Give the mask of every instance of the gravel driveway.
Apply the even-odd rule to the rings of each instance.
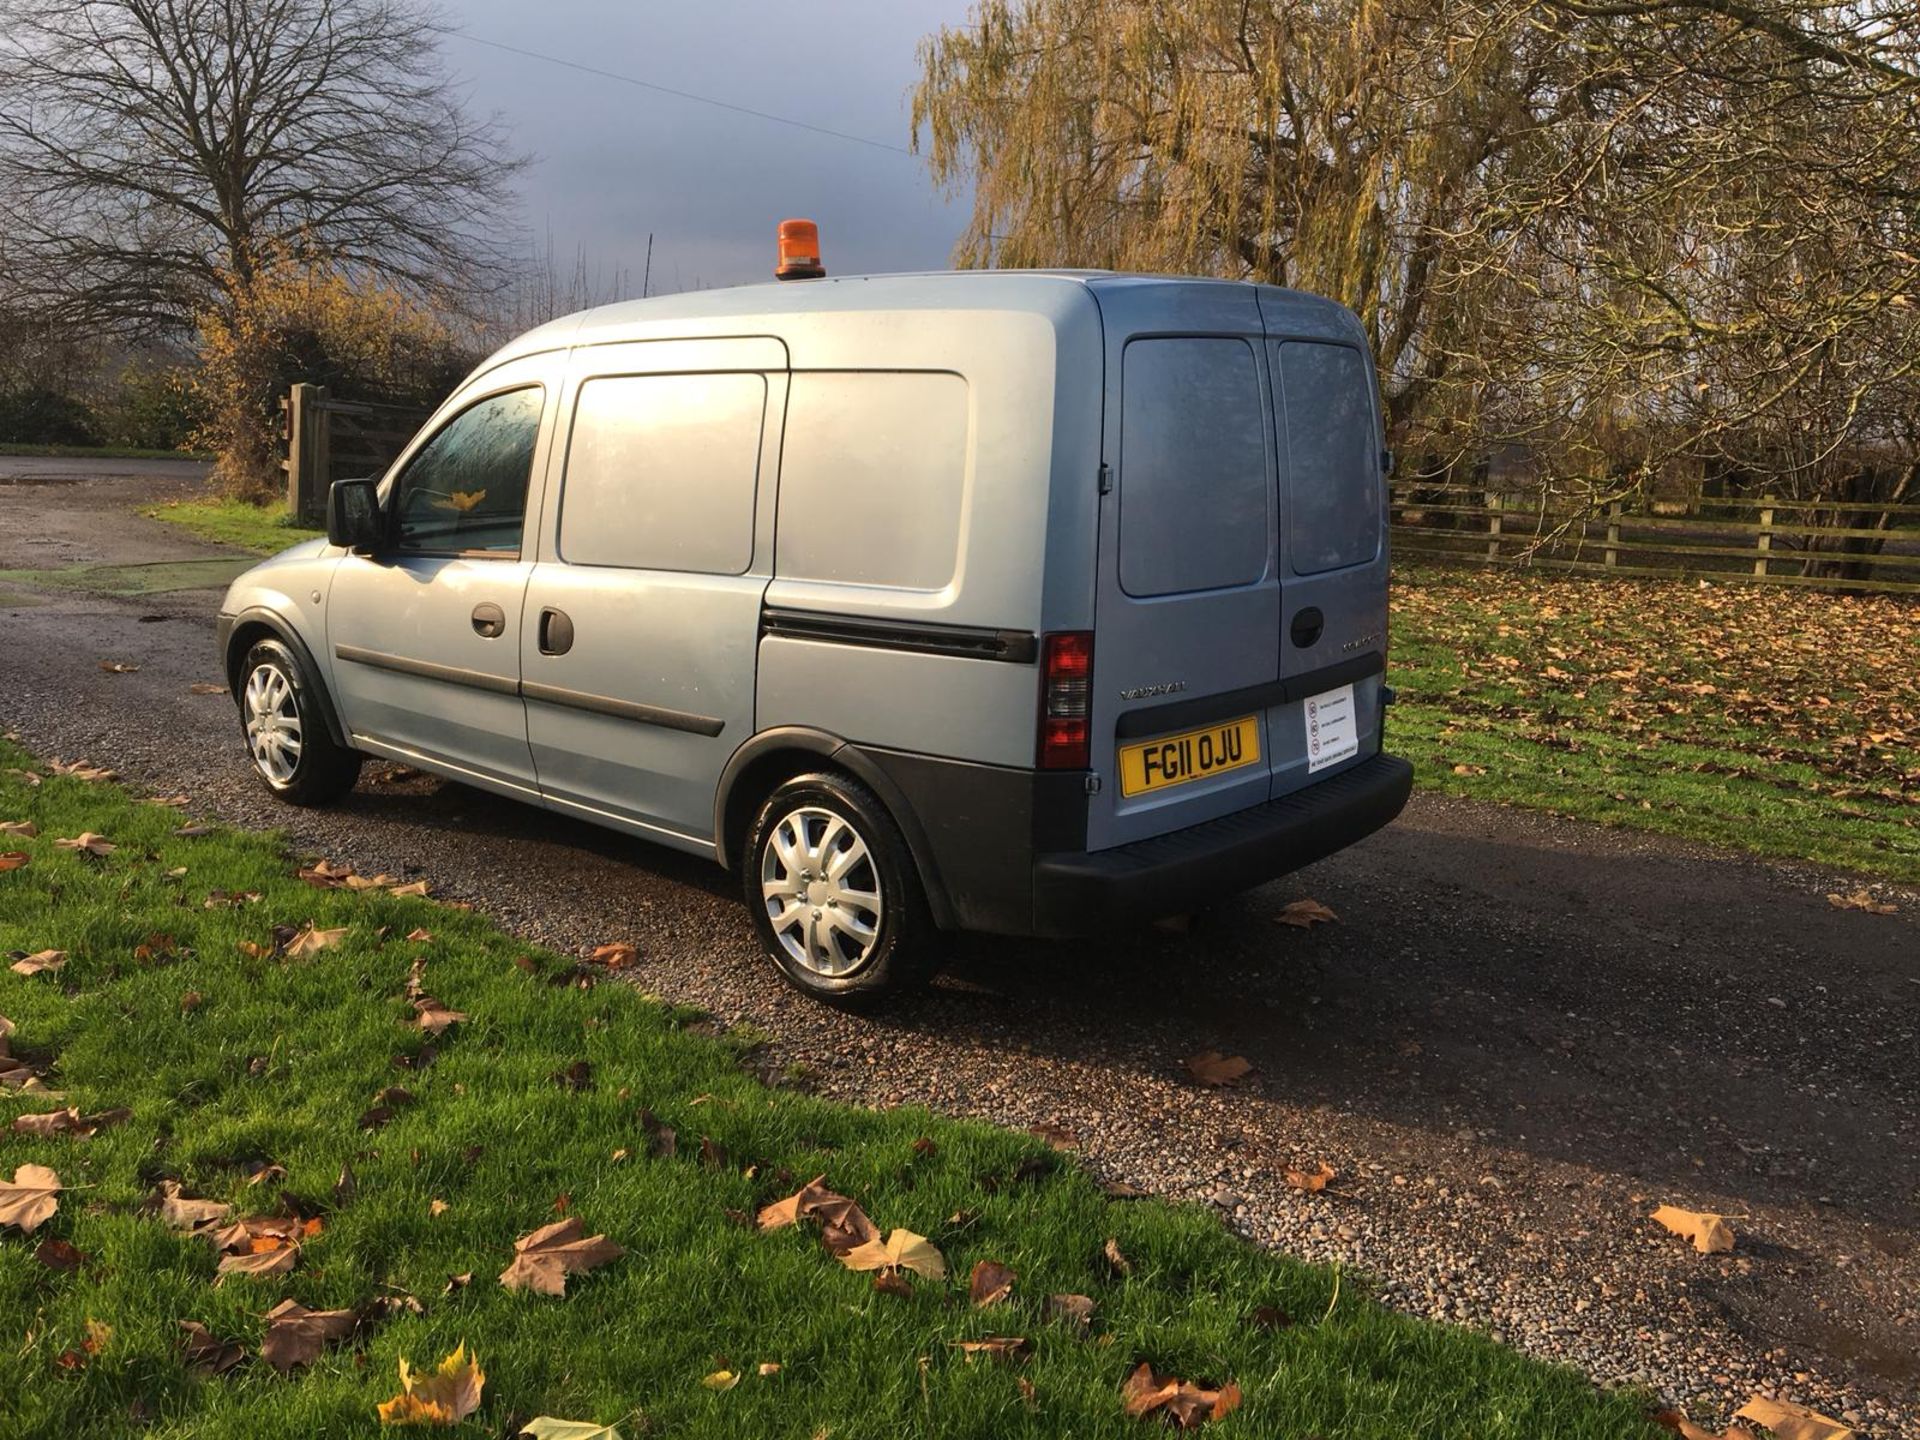
[[[570,951],[622,939],[641,948],[640,984],[766,1033],[772,1062],[828,1093],[873,1104],[920,1103],[1012,1124],[1065,1126],[1092,1169],[1158,1193],[1209,1203],[1252,1239],[1371,1275],[1390,1304],[1487,1329],[1530,1353],[1577,1364],[1603,1382],[1644,1382],[1717,1423],[1756,1389],[1811,1404],[1880,1436],[1920,1432],[1920,898],[1875,886],[1901,906],[1892,917],[1834,910],[1836,877],[1514,811],[1420,795],[1397,825],[1348,852],[1198,918],[1184,934],[1158,928],[1073,945],[966,939],[935,991],[874,1019],[843,1016],[790,995],[761,960],[727,877],[702,863],[464,788],[373,767],[344,808],[312,814],[277,807],[250,778],[228,700],[188,694],[189,683],[219,678],[211,647],[212,592],[180,591],[123,600],[52,591],[0,598],[0,719],[39,752],[111,765],[136,784],[192,795],[195,812],[286,829],[302,851],[432,878],[438,894],[469,899],[518,934]],[[61,534],[57,564],[218,555],[126,511],[135,500],[165,497],[185,480],[137,477],[0,488],[0,568],[30,566],[33,535]],[[1731,1214],[1741,1242],[1731,1255],[1703,1257],[1645,1220],[1661,1202]],[[1240,1088],[1206,1091],[1187,1078],[1181,1059],[1209,1047],[1246,1056],[1258,1068]],[[1303,932],[1273,922],[1284,903],[1306,895],[1332,906],[1340,922]],[[1281,1172],[1326,1160],[1340,1175],[1320,1196],[1291,1191]],[[104,674],[107,659],[138,663],[133,674]]]

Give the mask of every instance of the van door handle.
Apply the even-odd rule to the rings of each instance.
[[[476,633],[485,638],[497,638],[505,632],[505,613],[499,605],[489,602],[483,602],[475,607],[471,616],[471,622]]]
[[[558,656],[567,653],[574,643],[573,623],[566,613],[556,609],[548,608],[541,611],[538,633],[538,648],[541,654]]]

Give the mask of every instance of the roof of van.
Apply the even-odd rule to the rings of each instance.
[[[1049,270],[971,270],[847,276],[691,291],[606,305],[560,317],[514,338],[485,363],[484,369],[512,357],[578,344],[619,341],[627,331],[639,337],[665,322],[728,322],[728,330],[752,319],[852,311],[902,311],[953,308],[1031,312],[1052,312],[1062,304],[1063,291],[1171,285],[1234,286],[1249,282],[1198,277],[1064,268]],[[1304,292],[1262,286],[1265,291],[1311,310],[1347,314],[1336,302]]]

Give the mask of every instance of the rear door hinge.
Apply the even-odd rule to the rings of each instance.
[[[1110,468],[1106,462],[1102,462],[1099,466],[1098,473],[1098,494],[1105,495],[1112,491],[1112,480]]]

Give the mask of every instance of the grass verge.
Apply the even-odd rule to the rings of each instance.
[[[1389,718],[1390,747],[1412,759],[1424,787],[1920,883],[1920,605],[1895,599],[1689,582],[1596,579],[1421,567],[1395,573],[1391,679],[1401,698]]]
[[[55,444],[32,444],[0,443],[0,456],[189,460],[206,462],[213,458],[210,454],[175,450],[119,446],[86,446]]]
[[[294,524],[281,508],[228,499],[204,498],[175,501],[144,508],[141,513],[151,518],[175,524],[204,539],[245,549],[257,554],[273,554],[292,545],[323,535],[324,531]]]
[[[0,836],[28,862],[0,875],[0,951],[66,950],[60,971],[0,977],[13,1051],[83,1113],[126,1106],[131,1118],[90,1138],[0,1135],[0,1175],[26,1163],[53,1167],[66,1185],[58,1213],[31,1235],[0,1231],[0,1435],[73,1439],[147,1433],[209,1440],[368,1435],[404,1356],[420,1368],[465,1342],[489,1377],[472,1433],[508,1434],[532,1415],[624,1422],[625,1433],[727,1436],[1127,1436],[1161,1428],[1124,1415],[1119,1388],[1134,1363],[1244,1388],[1245,1404],[1210,1433],[1356,1440],[1653,1437],[1636,1396],[1596,1394],[1579,1374],[1534,1363],[1473,1333],[1390,1314],[1336,1275],[1245,1246],[1200,1209],[1107,1198],[1085,1173],[1029,1137],[910,1109],[870,1112],[759,1083],[734,1045],[626,984],[518,944],[476,915],[416,898],[309,887],[270,838],[222,830],[184,838],[180,811],[137,801],[113,785],[53,775],[30,787],[24,753],[0,746],[0,818],[37,825],[38,836]],[[952,1276],[881,1294],[796,1228],[761,1234],[741,1219],[821,1172],[881,1225],[924,1233],[944,1252]],[[213,1245],[165,1226],[142,1203],[164,1179],[252,1214],[294,1209],[322,1221],[290,1274],[216,1280]],[[625,1257],[569,1281],[564,1299],[506,1290],[497,1281],[516,1240],[564,1211],[627,1248]],[[286,1297],[315,1308],[359,1308],[396,1296],[418,1297],[284,1378],[257,1359],[265,1312]],[[244,1346],[250,1357],[223,1377],[195,1378],[180,1357],[181,1320]],[[429,993],[470,1017],[429,1047],[403,995],[416,958]],[[304,960],[241,951],[307,921],[347,936]],[[968,1305],[964,1276],[985,1258],[1018,1272],[1012,1300],[982,1311]],[[992,1335],[1027,1336],[1033,1354],[1014,1366],[966,1360],[951,1342]],[[1088,1336],[1044,1315],[1049,1292],[1085,1293],[1099,1305]],[[650,1159],[642,1105],[679,1131],[676,1156]],[[0,1121],[54,1107],[49,1096],[0,1088]],[[377,1129],[356,1121],[394,1083],[414,1096]],[[36,1254],[48,1238],[78,1247],[78,1270],[51,1269]],[[118,847],[97,857],[54,844],[90,830]],[[745,1378],[717,1394],[701,1379],[725,1368]],[[1122,1275],[1102,1256],[1109,1237],[1132,1266]]]

